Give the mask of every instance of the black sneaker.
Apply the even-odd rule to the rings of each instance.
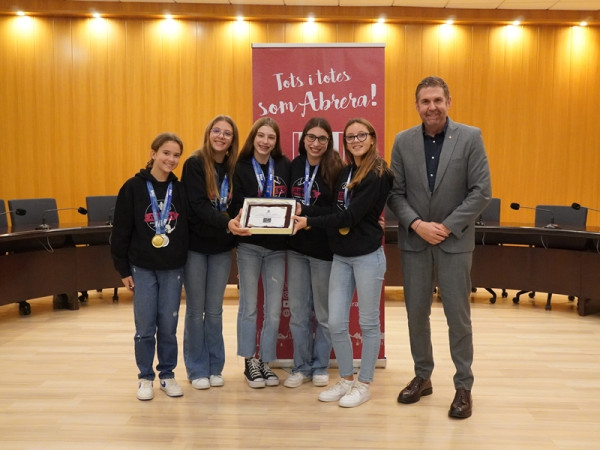
[[[259,360],[260,368],[264,381],[267,386],[279,386],[279,379],[277,375],[271,370],[267,363],[265,363],[261,360]]]
[[[245,358],[245,369],[244,373],[246,380],[248,384],[251,388],[265,388],[265,380],[263,377],[261,369],[261,364],[258,359],[252,358]]]

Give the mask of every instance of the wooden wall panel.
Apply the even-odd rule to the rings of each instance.
[[[237,121],[243,142],[252,123],[251,43],[309,43],[386,42],[386,131],[383,143],[388,160],[395,133],[420,122],[414,107],[414,87],[423,77],[434,73],[448,80],[453,98],[451,118],[482,128],[492,170],[494,195],[503,198],[502,217],[508,221],[531,222],[534,212],[509,210],[511,200],[530,206],[541,203],[569,204],[574,201],[593,207],[600,207],[600,182],[595,175],[600,165],[600,154],[596,136],[596,106],[600,93],[600,29],[552,25],[510,28],[498,25],[377,24],[361,22],[319,22],[309,25],[298,22],[165,21],[149,19],[17,18],[0,16],[0,57],[4,68],[0,75],[0,133],[6,138],[1,152],[4,175],[0,180],[0,198],[55,196],[60,207],[84,205],[86,195],[112,194],[148,160],[151,140],[161,131],[175,131],[185,142],[184,158],[200,145],[206,123],[217,114],[227,113]],[[63,222],[86,220],[67,210],[60,215]],[[589,212],[589,223],[600,226],[600,213]]]

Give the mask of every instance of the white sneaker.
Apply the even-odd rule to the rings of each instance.
[[[300,372],[293,372],[288,375],[284,382],[284,386],[289,388],[293,388],[301,386],[302,384],[307,382],[311,380],[311,377],[308,377],[304,375]]]
[[[341,379],[330,388],[326,390],[321,392],[318,397],[319,401],[327,402],[331,402],[338,401],[350,391],[354,381],[344,380],[346,379]]]
[[[211,386],[209,379],[204,377],[205,378],[199,378],[192,380],[192,387],[200,390],[209,389]]]
[[[139,379],[139,385],[137,393],[137,399],[142,400],[140,401],[152,400],[154,396],[153,389],[153,381],[145,379]]]
[[[221,374],[217,375],[211,375],[210,378],[209,383],[211,387],[220,387],[224,385],[224,380]]]
[[[360,405],[370,399],[369,384],[364,383],[357,381],[355,381],[350,391],[339,400],[339,406],[349,408],[355,407]]]
[[[321,374],[313,375],[312,378],[313,385],[319,387],[327,386],[329,383],[329,375],[325,373],[326,374]]]
[[[160,379],[160,385],[161,389],[170,397],[178,397],[183,396],[183,390],[174,378],[169,378],[167,379]]]

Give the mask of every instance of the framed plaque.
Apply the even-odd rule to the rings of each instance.
[[[252,234],[292,234],[293,230],[293,223],[291,216],[295,213],[296,203],[296,199],[276,198],[246,198],[244,201],[241,218],[241,223],[243,227],[251,229]]]

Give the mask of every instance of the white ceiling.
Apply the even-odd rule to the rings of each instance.
[[[118,0],[122,2],[138,2],[205,4],[236,5],[262,5],[285,6],[378,6],[388,7],[392,6],[405,7],[421,7],[471,9],[507,9],[530,10],[573,10],[600,11],[600,0]],[[93,1],[116,1],[114,0],[88,0]]]

